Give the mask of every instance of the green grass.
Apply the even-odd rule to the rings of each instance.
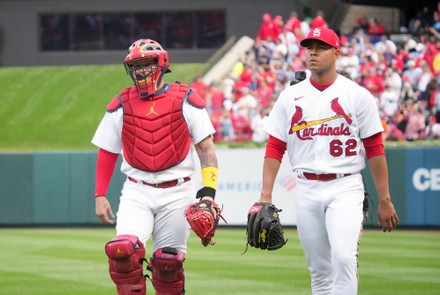
[[[15,295],[65,294],[72,295],[93,295],[116,294],[113,283],[108,275],[106,257],[103,250],[104,244],[115,235],[113,229],[101,228],[99,229],[0,229],[0,294]],[[309,286],[309,277],[305,260],[297,236],[296,229],[286,229],[286,237],[290,240],[282,249],[271,252],[249,248],[247,254],[241,255],[245,248],[245,229],[220,228],[215,236],[216,245],[204,248],[193,233],[190,238],[185,262],[186,288],[188,295],[249,294],[279,295],[284,294],[311,294]],[[362,236],[360,256],[360,281],[359,294],[400,295],[420,294],[427,295],[439,294],[440,286],[440,232],[408,231],[398,231],[391,233],[383,233],[378,230],[366,230]],[[154,294],[151,283],[147,282],[148,294]],[[147,257],[151,256],[151,243],[147,247]]]
[[[62,150],[89,150],[94,148],[90,141],[105,111],[105,107],[116,94],[124,87],[132,85],[132,81],[126,74],[122,65],[97,66],[26,67],[0,68],[0,151]],[[177,64],[172,66],[172,73],[166,75],[166,81],[170,82],[178,80],[189,84],[193,78],[202,68],[203,64]]]

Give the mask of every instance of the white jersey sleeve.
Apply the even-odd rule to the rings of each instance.
[[[187,122],[190,132],[190,134],[194,144],[198,143],[207,137],[214,134],[215,130],[208,114],[206,108],[201,108],[195,107],[185,100],[183,106],[183,112],[186,123]]]
[[[359,135],[361,139],[369,137],[380,132],[384,131],[383,126],[380,119],[378,106],[376,100],[373,96],[368,90],[364,88],[359,86],[359,102],[357,106],[357,113],[356,117],[359,127]]]
[[[122,151],[122,146],[121,137],[122,127],[123,113],[122,108],[120,108],[113,112],[106,112],[99,125],[97,129],[91,142],[98,147],[113,153],[120,154]]]

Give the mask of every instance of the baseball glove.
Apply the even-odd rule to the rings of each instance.
[[[202,245],[206,247],[208,245],[213,245],[216,243],[211,240],[215,234],[218,224],[220,217],[226,222],[221,215],[221,211],[222,211],[215,201],[205,200],[201,200],[200,202],[196,202],[187,207],[184,214],[190,226],[196,234],[201,240]]]
[[[278,209],[275,205],[269,203],[259,202],[255,202],[248,212],[247,225],[247,245],[264,250],[277,250],[283,246],[288,242],[284,238],[284,233],[279,218],[279,214],[282,210]]]

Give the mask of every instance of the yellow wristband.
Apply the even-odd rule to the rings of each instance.
[[[215,189],[217,188],[217,181],[218,173],[218,169],[214,167],[206,167],[201,170],[203,184],[205,187],[209,187]]]

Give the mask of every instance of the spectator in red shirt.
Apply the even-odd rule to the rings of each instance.
[[[249,63],[244,63],[243,66],[243,68],[241,72],[238,76],[237,78],[237,82],[245,87],[252,88],[254,83],[254,72],[253,63],[256,63],[252,61],[247,62]]]
[[[364,77],[361,84],[371,92],[374,96],[378,98],[384,90],[383,77],[377,74],[376,69],[373,67],[369,67],[362,73]]]
[[[299,39],[303,37],[301,26],[301,22],[298,18],[298,15],[296,11],[292,11],[294,12],[291,12],[290,17],[286,22],[285,25],[286,29],[291,32]]]
[[[408,116],[408,120],[405,131],[405,137],[407,141],[410,141],[420,139],[425,139],[425,131],[426,127],[425,118],[423,114],[422,109],[417,103],[412,104],[414,105],[409,106]]]
[[[380,41],[380,36],[386,33],[385,27],[376,19],[375,18],[371,18],[369,19],[368,28],[368,34],[371,35],[370,39],[372,43],[376,43],[376,42]]]
[[[211,87],[211,89],[208,101],[210,101],[210,107],[212,112],[220,110],[222,108],[224,99],[225,99],[223,90],[222,90],[220,85],[221,83],[222,82],[218,81]]]
[[[257,77],[259,84],[257,85],[261,85],[261,81],[265,81],[269,87],[273,90],[275,86],[275,78],[276,80],[275,74],[276,73],[272,72],[269,65],[262,65],[258,67],[258,70]]]
[[[262,19],[263,21],[260,27],[256,38],[255,43],[257,45],[259,44],[261,40],[267,41],[270,40],[275,40],[277,39],[280,32],[279,28],[272,19],[271,15],[269,13],[265,13]],[[267,37],[271,37],[270,39]]]
[[[311,30],[312,30],[318,27],[328,27],[328,24],[324,18],[324,13],[322,10],[318,10],[315,17],[312,20],[310,24]]]
[[[191,82],[190,87],[196,91],[200,96],[206,100],[207,95],[209,94],[210,88],[203,80],[203,79],[202,75],[197,75],[194,79],[192,83]]]
[[[368,28],[368,18],[366,16],[362,16],[362,17],[356,19],[356,25],[353,29],[353,33],[355,33],[359,30],[361,30],[365,32],[367,32]]]
[[[440,62],[439,64],[440,56],[440,37],[438,40],[436,37],[435,42],[432,42],[428,41],[426,45],[426,50],[423,57],[426,61],[434,73],[439,71],[440,69]]]
[[[276,15],[273,20],[276,27],[277,25],[278,29],[278,35],[280,34],[282,29],[284,25],[284,21],[282,16],[280,15]]]
[[[267,107],[269,104],[271,100],[272,96],[274,92],[273,88],[270,87],[265,80],[262,80],[260,85],[256,90],[257,97],[259,98],[260,102],[260,103],[263,107]]]

